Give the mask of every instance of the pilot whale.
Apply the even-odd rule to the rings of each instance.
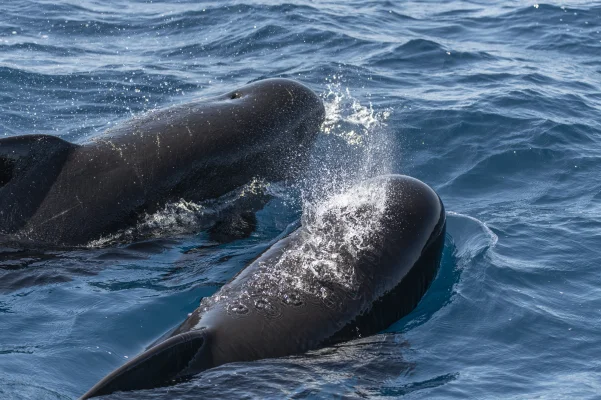
[[[306,86],[288,79],[268,79],[255,82],[223,95],[155,111],[129,121],[83,144],[74,144],[50,135],[26,135],[0,139],[0,236],[53,245],[80,245],[115,232],[136,222],[140,215],[156,212],[168,202],[181,200],[196,201],[217,198],[257,178],[268,180],[282,180],[295,176],[307,162],[307,153],[324,119],[325,111],[321,99]]]
[[[388,175],[366,181],[339,195],[334,196],[304,213],[301,227],[271,247],[213,295],[202,300],[199,307],[167,338],[111,373],[83,395],[83,399],[115,392],[151,388],[169,384],[214,367],[227,363],[293,355],[381,331],[415,308],[437,273],[444,243],[446,221],[444,207],[438,195],[428,186],[419,180],[401,175]]]

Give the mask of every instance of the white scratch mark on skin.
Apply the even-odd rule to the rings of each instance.
[[[80,200],[76,197],[78,204],[75,205],[53,216],[45,221],[41,222],[40,225],[43,225],[55,219],[59,218],[64,215],[76,208],[82,206],[82,204]]]
[[[289,94],[292,100],[292,106],[294,103],[294,97],[292,93],[289,89],[286,88],[286,90]]]
[[[137,163],[133,163],[131,166],[137,179],[137,182],[134,179],[134,184],[137,183],[140,185],[140,186],[144,187],[144,180],[143,182],[144,175],[140,167]]]
[[[123,149],[118,146],[117,146],[112,142],[108,140],[100,139],[96,142],[108,144],[114,151],[118,152],[121,158],[124,158],[123,151]]]

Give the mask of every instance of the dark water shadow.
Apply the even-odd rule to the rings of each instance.
[[[156,255],[171,250],[177,245],[178,241],[174,240],[157,239],[113,248],[99,249],[70,249],[66,250],[15,248],[4,247],[0,248],[0,293],[6,294],[26,288],[68,282],[78,277],[95,276],[102,270],[134,261],[138,262],[147,260]]]

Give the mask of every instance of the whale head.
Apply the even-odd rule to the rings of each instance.
[[[325,110],[322,100],[311,89],[296,81],[280,78],[256,81],[214,98],[207,99],[219,112],[229,116],[228,130],[233,134],[229,141],[234,146],[239,144],[244,146],[246,158],[253,153],[252,148],[256,147],[255,153],[266,155],[261,162],[256,164],[263,173],[271,179],[281,179],[296,175],[305,167],[308,160],[307,154],[316,137],[325,118]]]

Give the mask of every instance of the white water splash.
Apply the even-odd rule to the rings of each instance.
[[[336,76],[328,81],[327,90],[322,96],[326,109],[326,119],[322,128],[322,135],[302,185],[302,227],[288,243],[282,253],[273,258],[263,259],[242,287],[233,289],[228,284],[213,296],[204,298],[200,305],[201,313],[209,310],[215,303],[223,302],[232,314],[246,314],[251,307],[275,316],[281,307],[276,303],[294,304],[303,301],[302,292],[319,299],[329,307],[338,307],[342,304],[333,287],[342,288],[352,296],[359,287],[362,279],[356,268],[358,258],[377,250],[371,246],[380,242],[374,235],[379,235],[387,201],[387,186],[370,178],[391,173],[393,157],[385,122],[390,114],[389,110],[378,112],[374,111],[371,104],[365,106],[352,96],[348,89],[343,89]]]
[[[326,77],[326,91],[321,94],[326,110],[325,122],[322,126],[322,132],[309,169],[302,192],[304,210],[310,210],[312,206],[338,193],[342,193],[359,183],[374,177],[391,173],[394,157],[386,122],[391,113],[390,109],[379,111],[374,110],[371,102],[365,105],[366,101],[361,102],[353,96],[350,90],[342,85],[342,76]]]
[[[373,134],[376,129],[386,126],[385,122],[391,114],[391,110],[387,109],[379,112],[374,111],[371,101],[368,106],[362,105],[357,99],[352,96],[350,90],[342,87],[340,80],[341,76],[334,76],[331,78],[327,78],[328,83],[326,85],[327,91],[321,95],[326,111],[326,116],[322,128],[323,133],[335,135],[345,140],[347,144],[354,146],[366,146],[366,138]]]
[[[387,186],[370,178],[391,173],[393,157],[385,122],[390,114],[389,110],[375,112],[371,104],[365,106],[352,96],[348,89],[343,89],[336,76],[328,82],[326,93],[322,94],[326,110],[326,119],[322,128],[322,136],[313,158],[302,187],[302,228],[292,235],[301,235],[292,239],[282,253],[276,257],[263,260],[244,284],[242,290],[233,290],[227,285],[214,296],[202,299],[201,310],[206,311],[217,302],[226,302],[229,312],[243,314],[253,307],[268,313],[277,313],[279,308],[274,299],[290,305],[301,299],[300,293],[305,293],[320,299],[328,306],[336,307],[340,305],[333,287],[342,288],[351,295],[360,286],[362,277],[358,274],[356,259],[378,250],[372,247],[381,241],[373,237],[382,231],[382,221],[387,201]]]
[[[281,190],[259,179],[255,178],[248,184],[219,198],[197,203],[181,199],[179,201],[166,203],[162,209],[152,214],[143,214],[136,226],[122,230],[115,234],[102,237],[89,243],[87,247],[94,248],[103,247],[117,243],[130,242],[141,239],[154,238],[165,236],[178,235],[194,233],[209,227],[221,213],[234,206],[239,201],[246,197],[254,195],[261,196],[278,196]]]
[[[277,314],[281,308],[277,303],[293,304],[308,296],[320,300],[329,307],[339,307],[340,288],[353,297],[362,283],[363,276],[358,273],[356,260],[363,257],[377,256],[379,252],[377,245],[381,239],[377,237],[382,231],[382,218],[385,212],[388,190],[383,181],[371,180],[355,186],[345,192],[333,195],[315,205],[303,215],[303,225],[286,244],[282,254],[259,261],[258,266],[243,284],[241,290],[226,286],[214,296],[202,299],[200,306],[203,312],[207,311],[217,302],[225,302],[229,313],[244,314],[253,307],[267,313]]]
[[[271,277],[288,283],[292,289],[307,292],[315,292],[317,288],[310,282],[330,282],[350,289],[358,284],[354,261],[363,253],[373,251],[373,237],[381,231],[381,221],[386,205],[386,186],[379,182],[369,181],[354,187],[343,193],[335,194],[321,202],[306,206],[303,217],[302,239],[284,253],[273,266],[268,266],[267,272]],[[324,296],[323,290],[319,289],[317,295]]]
[[[391,173],[393,159],[385,122],[390,115],[390,110],[375,112],[370,101],[368,106],[362,105],[340,81],[341,76],[334,76],[327,79],[327,90],[322,96],[326,110],[326,119],[322,128],[322,133],[343,139],[345,145],[321,149],[327,156],[316,159],[308,176],[308,183],[303,189],[303,209],[302,226],[303,238],[296,247],[288,250],[271,270],[274,279],[287,281],[292,289],[315,292],[316,288],[309,288],[306,283],[318,279],[349,288],[357,285],[353,261],[361,252],[368,251],[370,240],[379,229],[386,202],[386,186],[368,179]],[[307,279],[311,276],[316,279]]]

